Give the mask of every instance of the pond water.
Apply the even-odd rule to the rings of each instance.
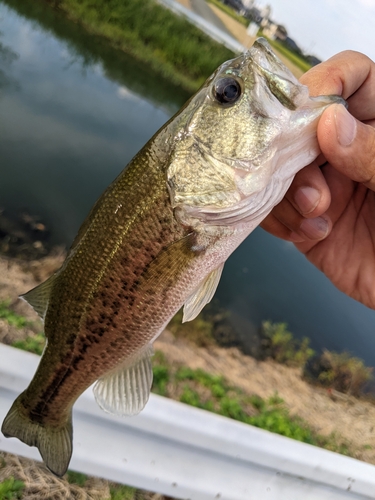
[[[110,47],[101,40],[84,32],[39,1],[0,0],[0,206],[13,213],[25,208],[31,213],[39,214],[51,229],[54,242],[69,245],[89,209],[99,195],[150,137],[187,99],[187,95],[130,57]],[[314,349],[347,350],[362,358],[371,366],[375,365],[375,312],[367,309],[336,290],[291,244],[278,240],[257,229],[228,260],[216,296],[220,305],[231,310],[231,321],[244,343],[264,320],[286,321],[295,335],[311,337]]]

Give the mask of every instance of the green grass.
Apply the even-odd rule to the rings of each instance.
[[[67,479],[69,483],[78,485],[79,486],[84,487],[85,484],[88,478],[86,474],[70,470],[68,470],[67,473]]]
[[[268,399],[264,399],[256,395],[249,395],[240,389],[229,384],[223,376],[210,374],[200,369],[193,370],[187,367],[172,367],[167,364],[164,355],[160,352],[156,352],[154,359],[154,374],[153,393],[173,398],[190,405],[205,410],[294,439],[344,454],[349,454],[347,443],[340,442],[334,434],[324,437],[314,432],[302,419],[290,415],[282,399],[276,394]]]
[[[24,488],[24,482],[16,480],[12,477],[6,479],[2,482],[0,482],[0,500],[5,500],[22,499],[22,491]]]
[[[110,489],[111,496],[111,500],[143,500],[145,497],[140,491],[135,488],[129,486],[121,485],[113,485]]]
[[[172,81],[181,85],[189,91],[195,91],[204,81],[222,62],[233,57],[233,53],[222,45],[213,40],[181,16],[176,15],[153,0],[89,0],[59,0],[55,2],[47,2],[63,11],[72,20],[79,23],[89,32],[104,37],[114,46],[130,54],[154,68]]]
[[[289,366],[298,366],[303,367],[309,359],[313,357],[316,352],[309,346],[310,340],[305,337],[301,340],[294,338],[293,334],[288,329],[288,325],[285,323],[273,323],[270,321],[264,321],[262,324],[261,332],[263,352],[264,357],[270,357],[281,364],[285,364]]]
[[[219,0],[206,0],[210,3],[211,3],[216,6],[231,17],[246,27],[249,25],[249,20],[238,14],[229,6],[224,4]]]
[[[0,302],[0,319],[2,319],[12,326],[19,330],[29,326],[33,326],[33,322],[28,320],[23,316],[16,313],[10,308],[10,300]],[[18,340],[12,343],[12,346],[21,349],[40,355],[42,354],[45,343],[45,336],[41,333],[34,334],[36,335],[29,336],[22,340]]]
[[[183,312],[182,308],[171,320],[167,328],[172,332],[175,337],[186,339],[200,347],[208,347],[216,343],[213,334],[214,325],[212,321],[206,319],[202,312],[194,319],[182,324]]]
[[[45,336],[41,333],[31,336],[30,336],[23,340],[19,340],[12,343],[12,346],[23,350],[31,352],[36,354],[41,355],[43,351],[45,343]]]
[[[25,317],[14,312],[10,307],[10,301],[0,301],[0,318],[6,321],[9,325],[13,326],[18,329],[24,328],[26,326],[30,324],[30,323]]]
[[[110,500],[144,500],[145,498],[144,494],[141,491],[129,486],[112,483],[110,486]],[[85,488],[86,483],[89,478],[86,474],[80,473],[75,471],[69,470],[67,473],[67,479],[69,483],[78,485],[83,488]]]
[[[272,40],[267,37],[265,37],[273,48],[280,52],[282,54],[296,66],[304,72],[306,72],[311,68],[311,64],[309,63],[302,57],[286,48],[280,41]],[[260,31],[259,36],[265,36]]]

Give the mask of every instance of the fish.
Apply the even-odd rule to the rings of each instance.
[[[43,283],[22,296],[35,310],[44,321],[46,345],[37,370],[27,389],[18,396],[3,421],[2,432],[6,437],[16,437],[29,446],[36,446],[47,467],[59,477],[65,474],[72,455],[72,408],[78,397],[92,384],[96,401],[102,409],[116,415],[135,415],[143,409],[148,400],[152,382],[152,344],[178,310],[183,306],[183,322],[194,319],[215,294],[226,259],[282,199],[297,172],[316,158],[320,152],[316,136],[317,123],[322,112],[333,103],[345,103],[340,96],[310,97],[308,88],[300,83],[274,53],[266,40],[259,38],[248,51],[222,64],[180,111],[155,134],[99,198],[81,227],[61,268]]]

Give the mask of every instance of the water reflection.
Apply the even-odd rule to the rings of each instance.
[[[11,86],[16,89],[18,86],[17,82],[8,74],[11,63],[19,58],[19,55],[6,45],[3,44],[0,39],[0,90],[7,86]],[[0,37],[2,36],[0,31]]]
[[[182,103],[187,96],[126,55],[110,48],[95,37],[89,36],[73,23],[68,22],[43,3],[8,0],[0,3],[0,13],[4,41],[19,58],[12,60],[12,78],[20,83],[20,91],[15,95],[8,86],[4,90],[0,104],[0,132],[1,164],[0,206],[14,211],[26,208],[30,211],[44,216],[48,225],[54,228],[53,235],[56,241],[68,242],[72,240],[81,222],[94,201],[131,158]],[[10,61],[10,52],[5,49],[4,53]]]
[[[68,21],[57,11],[47,8],[44,1],[35,0],[28,2],[17,0],[2,0],[2,3],[7,5],[19,14],[31,21],[37,21],[30,26],[38,29],[43,28],[44,32],[52,35],[56,39],[64,43],[65,49],[62,49],[61,56],[66,58],[66,70],[72,65],[80,65],[83,77],[86,70],[98,67],[104,76],[123,85],[137,94],[152,102],[159,107],[163,106],[166,112],[172,113],[176,112],[189,96],[185,91],[173,85],[161,76],[149,72],[143,63],[138,62],[123,52],[110,47],[108,43],[99,37],[88,34],[74,23]],[[25,43],[22,47],[23,51],[27,50],[28,45]]]

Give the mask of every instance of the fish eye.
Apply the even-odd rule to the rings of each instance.
[[[229,77],[225,77],[218,80],[215,84],[213,89],[213,93],[215,98],[219,103],[226,104],[233,104],[238,100],[241,95],[242,90],[240,84],[236,79]]]

